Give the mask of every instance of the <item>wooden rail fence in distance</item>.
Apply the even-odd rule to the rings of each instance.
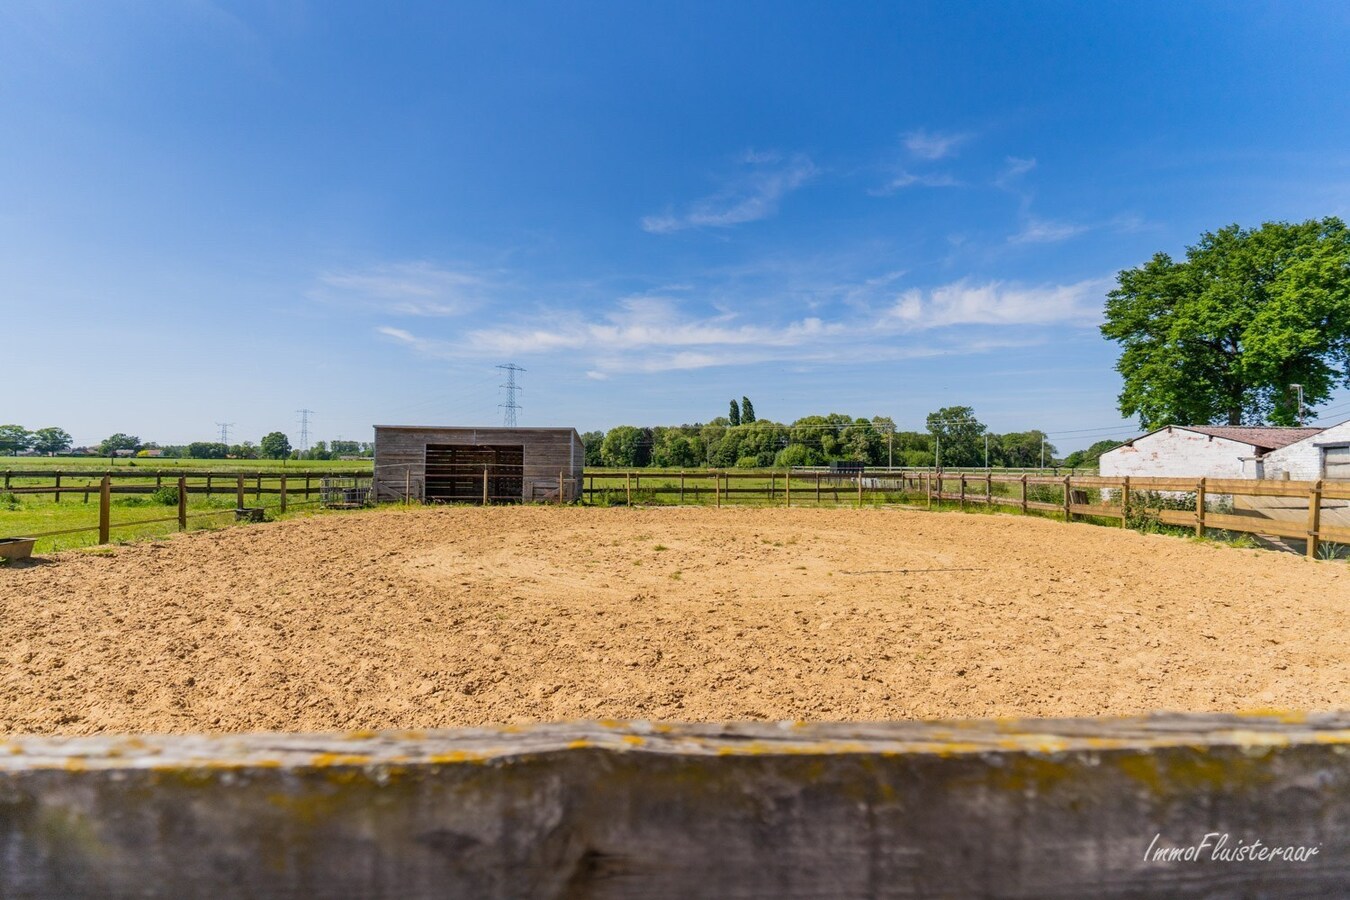
[[[670,472],[632,471],[588,472],[585,496],[592,500],[617,493],[631,506],[635,494],[662,501],[722,504],[740,498],[787,506],[829,502],[861,504],[899,495],[907,502],[920,495],[929,509],[948,501],[963,509],[970,505],[1054,514],[1069,522],[1081,518],[1116,519],[1124,526],[1143,504],[1141,495],[1195,495],[1193,509],[1160,508],[1150,511],[1164,524],[1193,528],[1198,536],[1211,529],[1306,540],[1308,557],[1316,557],[1319,543],[1350,544],[1350,527],[1325,523],[1328,502],[1350,500],[1350,481],[1296,481],[1190,478],[1158,478],[996,473],[992,471],[951,473],[926,470],[853,474],[820,472],[771,472],[708,470]],[[1299,522],[1250,513],[1211,511],[1211,502],[1224,497],[1268,497],[1299,498],[1306,502],[1306,519]],[[1338,503],[1337,509],[1347,509],[1350,504]]]

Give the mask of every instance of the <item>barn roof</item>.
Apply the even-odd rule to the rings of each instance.
[[[1309,427],[1234,426],[1191,426],[1169,425],[1127,441],[1124,445],[1130,445],[1151,435],[1174,428],[1246,444],[1264,453],[1272,450],[1281,448],[1321,433],[1325,428]]]
[[[1249,444],[1263,450],[1278,449],[1320,433],[1325,429],[1313,427],[1201,426],[1177,426],[1195,432]]]

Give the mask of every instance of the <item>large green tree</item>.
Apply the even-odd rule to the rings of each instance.
[[[286,459],[290,454],[292,449],[287,436],[283,432],[275,431],[264,436],[260,441],[259,449],[263,457],[269,459]]]
[[[650,437],[643,429],[633,426],[617,426],[607,433],[601,447],[602,460],[605,466],[626,468],[647,466],[650,458]]]
[[[24,427],[14,424],[0,425],[0,453],[16,454],[30,447],[34,436]]]
[[[973,408],[968,406],[954,406],[939,409],[927,416],[926,424],[935,441],[935,453],[938,465],[961,467],[982,465],[984,460],[984,434],[987,427],[975,418]]]
[[[118,451],[125,450],[134,452],[142,446],[139,437],[122,433],[116,433],[103,440],[99,446],[99,452],[101,456],[114,457]]]
[[[1180,262],[1161,252],[1144,265],[1118,273],[1117,287],[1108,294],[1102,334],[1124,347],[1117,368],[1125,380],[1119,403],[1123,415],[1138,415],[1146,429],[1168,424],[1295,424],[1298,412],[1292,384],[1300,384],[1308,407],[1327,401],[1337,386],[1350,385],[1350,232],[1339,218],[1299,223],[1268,223],[1255,230],[1233,226],[1203,236]]]
[[[73,439],[69,433],[58,427],[45,427],[36,430],[33,434],[32,446],[37,452],[45,454],[55,454],[67,451],[72,447]]]

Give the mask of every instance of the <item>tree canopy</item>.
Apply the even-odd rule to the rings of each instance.
[[[260,441],[259,448],[263,457],[270,459],[283,459],[289,457],[292,449],[287,436],[283,432],[275,431],[264,436]]]
[[[33,439],[32,433],[22,426],[14,424],[0,425],[0,453],[16,454],[29,448]]]
[[[139,449],[142,445],[139,437],[122,433],[116,433],[103,440],[99,446],[99,455],[113,457],[118,450],[134,451]]]
[[[1306,405],[1313,406],[1328,400],[1336,387],[1350,382],[1350,233],[1340,218],[1299,223],[1267,223],[1254,230],[1235,225],[1204,235],[1180,262],[1161,252],[1141,267],[1121,271],[1107,301],[1102,334],[1124,347],[1117,368],[1125,380],[1119,403],[1124,416],[1138,415],[1145,429],[1169,424],[1296,424],[1298,406],[1291,385],[1301,384]]]
[[[72,436],[62,428],[52,426],[38,429],[32,434],[32,448],[40,453],[49,454],[63,453],[71,449],[73,442]]]
[[[975,418],[973,408],[968,406],[953,406],[940,409],[928,415],[926,421],[928,429],[940,449],[935,455],[939,465],[957,467],[982,465],[985,457],[983,436],[987,430],[986,426]]]

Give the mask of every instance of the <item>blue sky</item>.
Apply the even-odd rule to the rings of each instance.
[[[4,321],[2,421],[67,427],[82,444],[122,430],[165,443],[212,438],[225,420],[238,440],[280,429],[297,438],[296,409],[313,408],[313,437],[368,439],[373,423],[492,424],[501,420],[500,362],[524,366],[521,424],[594,428],[703,421],[725,413],[728,398],[750,395],[761,417],[783,420],[825,412],[891,416],[910,429],[940,405],[967,404],[996,431],[1044,428],[1062,451],[1134,431],[1117,413],[1116,351],[1095,329],[1114,273],[1227,224],[1350,214],[1350,5],[1342,3],[462,4],[10,2],[0,5],[0,300]]]

